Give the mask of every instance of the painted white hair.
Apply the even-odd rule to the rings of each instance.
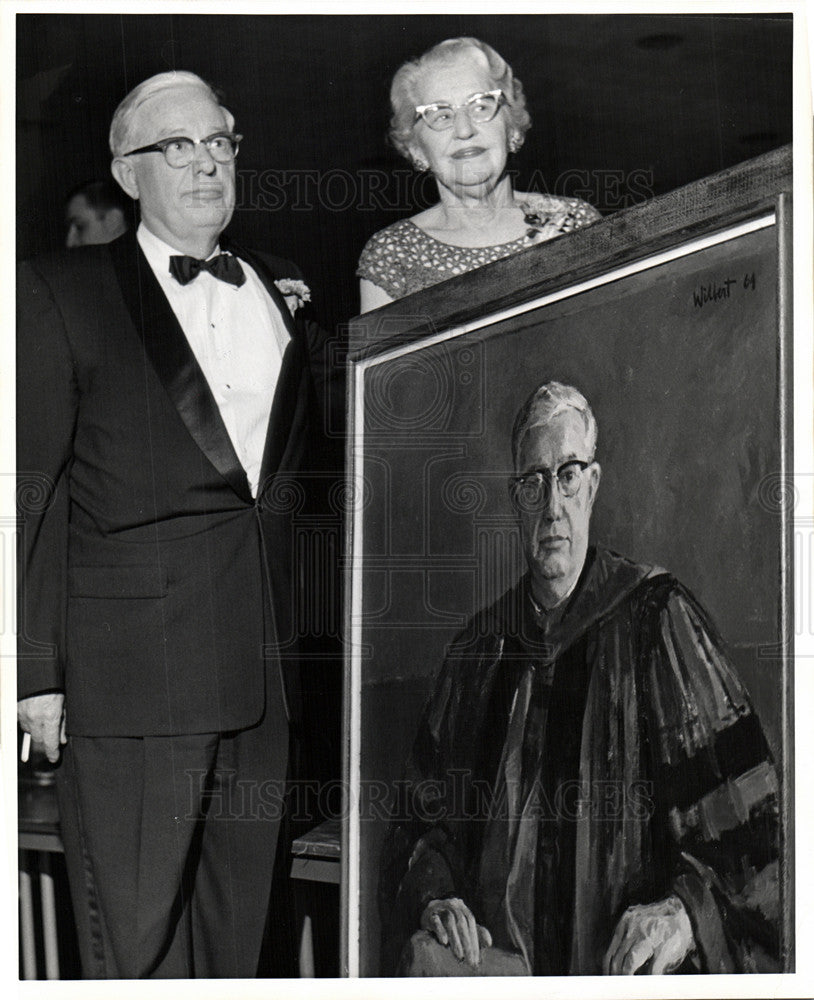
[[[158,93],[177,88],[197,87],[205,90],[215,103],[222,107],[220,97],[210,84],[192,72],[179,70],[157,74],[140,83],[126,95],[115,111],[111,124],[109,136],[109,146],[114,157],[124,153],[130,143],[133,122],[137,111],[144,102]],[[234,117],[227,109],[223,108],[227,118],[228,128],[232,131],[234,124]]]
[[[585,426],[586,444],[589,459],[594,460],[598,435],[597,423],[589,404],[580,391],[572,386],[553,381],[541,385],[534,390],[517,413],[512,430],[512,458],[516,469],[522,439],[531,427],[545,426],[558,414],[568,409],[572,409],[579,413]]]

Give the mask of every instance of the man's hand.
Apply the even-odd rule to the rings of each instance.
[[[475,968],[480,964],[480,947],[491,947],[492,941],[490,932],[484,927],[477,925],[472,912],[462,900],[457,898],[432,900],[423,911],[420,922],[421,928],[434,935],[441,945],[450,947],[456,958],[460,961],[464,959]]]
[[[629,907],[622,915],[617,925],[603,962],[603,972],[607,975],[632,975],[642,968],[648,961],[653,960],[648,974],[657,975],[674,971],[693,950],[694,940],[690,921],[682,902],[674,895],[655,903]]]
[[[60,746],[67,742],[65,728],[64,693],[48,693],[21,699],[18,703],[18,721],[22,731],[30,733],[34,746],[43,750],[51,763],[55,763],[59,760]]]

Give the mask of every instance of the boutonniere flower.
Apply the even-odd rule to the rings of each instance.
[[[287,305],[292,316],[295,314],[296,310],[306,303],[311,301],[311,293],[309,288],[306,283],[300,280],[292,279],[279,279],[274,282],[276,287],[284,297]]]

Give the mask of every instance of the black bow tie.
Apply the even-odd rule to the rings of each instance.
[[[205,270],[212,274],[215,278],[239,287],[245,282],[246,278],[242,267],[238,259],[231,254],[223,253],[207,260],[202,260],[186,255],[175,255],[170,257],[170,273],[181,285],[185,285],[195,279],[201,271]]]

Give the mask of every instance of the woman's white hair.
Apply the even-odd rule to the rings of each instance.
[[[460,37],[446,40],[434,46],[417,59],[404,63],[395,74],[391,86],[390,98],[392,113],[389,134],[391,142],[402,155],[411,160],[410,146],[415,122],[416,92],[420,78],[434,67],[448,64],[465,55],[487,68],[492,82],[490,89],[501,89],[504,94],[509,121],[509,131],[518,137],[514,149],[518,149],[531,125],[521,81],[514,76],[510,66],[491,46],[473,37]]]
[[[194,73],[179,70],[157,74],[140,83],[126,95],[116,110],[112,119],[109,136],[109,144],[113,157],[118,156],[125,152],[131,140],[132,126],[136,112],[145,101],[159,93],[176,88],[198,87],[206,91],[216,104],[222,107],[226,115],[229,129],[233,129],[235,119],[230,112],[222,106],[220,97],[213,87]]]
[[[516,469],[522,439],[531,428],[547,425],[553,418],[565,410],[572,409],[579,413],[585,426],[587,459],[592,461],[595,457],[598,434],[598,427],[590,406],[580,391],[572,386],[553,381],[541,385],[534,390],[517,413],[512,432],[512,459]]]

